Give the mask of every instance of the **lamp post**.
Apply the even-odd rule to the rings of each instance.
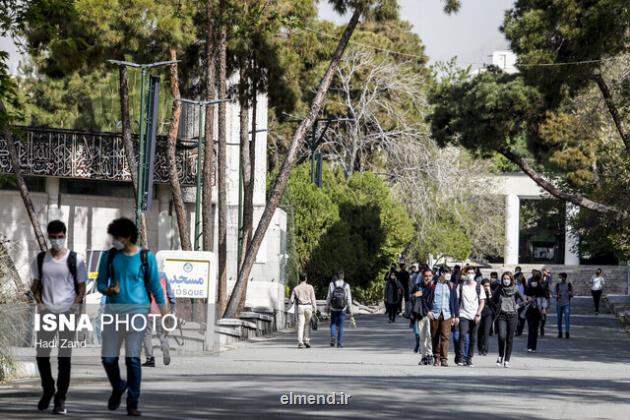
[[[126,61],[116,60],[106,60],[110,63],[119,66],[123,66],[135,68],[139,68],[141,72],[140,105],[139,139],[138,148],[136,205],[136,226],[140,230],[140,221],[143,210],[143,205],[145,198],[144,174],[145,162],[145,142],[146,128],[145,107],[146,101],[145,88],[148,71],[152,68],[160,67],[175,64],[181,60],[176,60],[157,62],[145,64],[140,64]]]
[[[322,158],[321,153],[317,151],[318,147],[322,144],[326,132],[333,122],[347,122],[356,121],[352,118],[334,117],[330,117],[328,118],[320,118],[315,120],[312,126],[310,139],[305,140],[305,144],[309,149],[311,153],[311,181],[319,187],[321,188],[322,182]],[[288,116],[290,121],[302,122],[303,118],[285,113],[283,115]],[[325,124],[318,137],[317,134],[319,123],[325,123]]]
[[[194,250],[200,250],[201,222],[200,214],[201,212],[201,201],[202,179],[202,166],[204,151],[205,113],[205,107],[223,102],[229,101],[229,99],[221,99],[200,101],[185,99],[181,99],[182,102],[198,106],[199,116],[199,129],[198,140],[197,165],[195,210],[194,231]]]

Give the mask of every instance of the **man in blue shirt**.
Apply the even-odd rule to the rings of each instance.
[[[457,326],[459,322],[459,308],[457,292],[456,288],[451,284],[451,270],[446,265],[440,269],[440,275],[437,282],[434,282],[427,297],[428,316],[431,321],[432,349],[433,350],[434,366],[448,366],[448,357],[449,337],[452,326]]]
[[[129,416],[140,416],[138,409],[138,401],[140,396],[141,370],[140,356],[144,333],[148,323],[147,317],[150,307],[149,292],[153,295],[163,315],[167,314],[164,294],[161,286],[154,254],[146,250],[140,249],[136,244],[138,238],[136,225],[128,218],[120,218],[113,221],[108,227],[108,232],[113,238],[113,248],[101,257],[97,282],[98,291],[107,296],[105,312],[113,322],[104,323],[102,334],[102,361],[112,388],[112,393],[108,401],[108,410],[116,410],[120,405],[123,394],[128,388],[127,403],[127,411]],[[121,344],[125,340],[125,361],[127,368],[127,382],[121,379],[118,362]]]

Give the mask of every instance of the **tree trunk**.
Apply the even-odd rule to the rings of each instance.
[[[218,223],[218,294],[217,308],[218,314],[223,314],[227,303],[227,203],[226,180],[226,148],[227,124],[226,117],[227,107],[225,102],[219,103],[218,140]],[[218,48],[219,48],[218,66],[219,76],[219,97],[222,99],[226,97],[227,89],[227,65],[226,61],[227,47],[227,23],[225,22],[226,8],[225,1],[221,1],[221,25]]]
[[[602,75],[598,73],[594,78],[601,92],[607,107],[617,130],[628,152],[630,152],[630,133],[626,129],[623,119],[620,114],[607,84]]]
[[[134,197],[137,197],[137,191],[138,187],[137,180],[137,167],[136,152],[137,146],[133,144],[131,129],[131,124],[129,112],[128,81],[126,65],[125,66],[119,66],[119,92],[121,113],[122,131],[122,137],[124,150],[130,173]],[[140,217],[140,238],[142,247],[147,248],[148,242],[146,220],[144,213]],[[136,207],[140,204],[136,202]]]
[[[3,127],[3,133],[9,155],[18,186],[19,191],[30,220],[38,245],[41,251],[47,250],[47,245],[46,240],[43,234],[26,184],[21,172],[18,153],[11,130],[7,127]],[[6,114],[7,112],[6,108],[3,102],[0,99],[0,113]]]
[[[169,179],[176,216],[180,238],[180,243],[182,250],[192,250],[185,206],[183,199],[181,187],[177,170],[176,146],[181,110],[181,104],[178,77],[178,65],[175,63],[170,65],[170,79],[171,91],[173,98],[172,112],[168,136],[168,150],[167,155]],[[175,48],[169,49],[170,60],[177,60],[177,54]]]
[[[212,193],[214,173],[214,105],[206,105],[205,128],[205,132],[204,136],[205,140],[204,150],[205,150],[203,166],[202,214],[203,250],[208,251],[213,250],[214,244],[214,223],[212,209]],[[215,52],[215,40],[213,26],[213,0],[207,0],[206,7],[206,44],[205,48],[206,62],[206,100],[214,100],[216,96],[215,64],[214,60]]]
[[[560,189],[533,169],[524,159],[511,151],[506,149],[498,149],[497,151],[514,163],[535,182],[543,189],[553,196],[560,199],[591,210],[601,213],[613,214],[619,217],[623,217],[627,216],[627,212],[612,206],[595,202],[578,193],[572,193],[560,190]]]
[[[293,137],[286,157],[273,187],[271,195],[268,201],[251,243],[247,250],[243,264],[241,268],[224,317],[236,317],[244,286],[248,279],[258,251],[287,185],[289,174],[294,164],[305,136],[317,117],[340,60],[344,53],[350,38],[356,27],[361,15],[361,10],[356,8],[339,42],[335,52],[318,88],[316,95],[312,101],[309,113],[298,127]]]

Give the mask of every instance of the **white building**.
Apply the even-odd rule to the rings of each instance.
[[[61,219],[68,225],[67,246],[84,256],[99,255],[98,251],[109,249],[110,240],[106,232],[108,224],[117,217],[124,216],[134,219],[135,203],[119,134],[87,133],[64,130],[26,129],[26,135],[18,135],[21,168],[31,187],[31,197],[43,231],[50,220]],[[287,258],[286,243],[286,213],[278,208],[267,232],[253,268],[248,289],[246,306],[280,309],[284,302],[285,267]],[[28,217],[18,191],[5,187],[0,192],[0,235],[12,241],[11,255],[24,282],[30,281],[29,265],[39,251]],[[237,278],[239,179],[239,107],[237,103],[228,103],[227,110],[228,143],[227,150],[227,190],[228,218],[227,237],[228,245],[227,264],[228,285],[231,290]],[[149,246],[153,251],[179,249],[179,236],[169,187],[165,182],[166,160],[162,143],[156,154],[156,184],[153,206],[146,214]],[[254,190],[255,224],[264,210],[266,196],[267,100],[266,95],[258,98],[255,185]],[[179,167],[192,243],[194,232],[196,161],[196,139],[183,139],[178,150]],[[0,137],[0,173],[13,173],[4,140]],[[216,185],[213,189],[213,213],[215,221],[214,251],[218,250],[217,218],[216,205],[218,196]],[[95,271],[97,261],[91,261],[90,271]]]

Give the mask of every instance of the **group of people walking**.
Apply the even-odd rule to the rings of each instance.
[[[174,309],[175,299],[166,279],[159,276],[155,254],[136,245],[138,237],[136,225],[130,219],[120,218],[113,221],[106,232],[112,236],[112,248],[103,254],[100,261],[96,288],[105,298],[104,314],[132,320],[130,327],[122,327],[120,322],[104,323],[102,333],[101,360],[112,390],[107,402],[107,408],[112,411],[118,408],[126,392],[127,415],[140,417],[139,404],[141,381],[141,364],[140,359],[143,343],[147,357],[144,366],[151,367],[155,365],[152,348],[152,323],[146,321],[149,313],[165,315]],[[50,249],[39,254],[32,264],[31,271],[33,295],[38,307],[40,317],[45,314],[56,318],[57,330],[37,330],[36,357],[43,392],[37,406],[40,411],[47,410],[53,400],[53,414],[67,414],[65,403],[70,381],[72,344],[76,338],[76,331],[60,328],[62,318],[79,315],[86,291],[87,273],[86,263],[80,255],[66,248],[66,226],[61,220],[55,220],[48,223],[47,230]],[[157,331],[166,364],[170,363],[166,333],[157,321]],[[51,348],[58,346],[58,375],[56,384],[52,376],[50,360]],[[124,342],[125,348],[126,380],[122,378],[119,365],[119,353]],[[165,303],[167,298],[171,306],[170,310]],[[58,344],[54,340],[58,334]]]
[[[489,337],[494,334],[498,340],[498,350],[497,365],[509,368],[515,336],[521,335],[527,324],[527,352],[537,352],[539,335],[544,336],[547,313],[553,298],[556,302],[558,338],[570,339],[571,303],[575,291],[566,273],[559,273],[559,281],[552,287],[551,269],[533,270],[528,278],[518,266],[514,273],[507,271],[500,275],[493,271],[488,279],[484,277],[479,268],[468,266],[463,268],[442,266],[435,270],[425,266],[414,265],[410,274],[402,263],[398,271],[393,266],[386,276],[384,300],[389,323],[396,322],[396,316],[401,313],[401,303],[406,300],[402,315],[409,320],[415,337],[415,352],[421,355],[420,365],[448,366],[449,344],[452,340],[455,355],[454,363],[459,366],[474,366],[473,357],[476,348],[479,355],[489,355]],[[605,282],[601,270],[597,270],[590,283],[596,314],[599,314],[599,301]]]

